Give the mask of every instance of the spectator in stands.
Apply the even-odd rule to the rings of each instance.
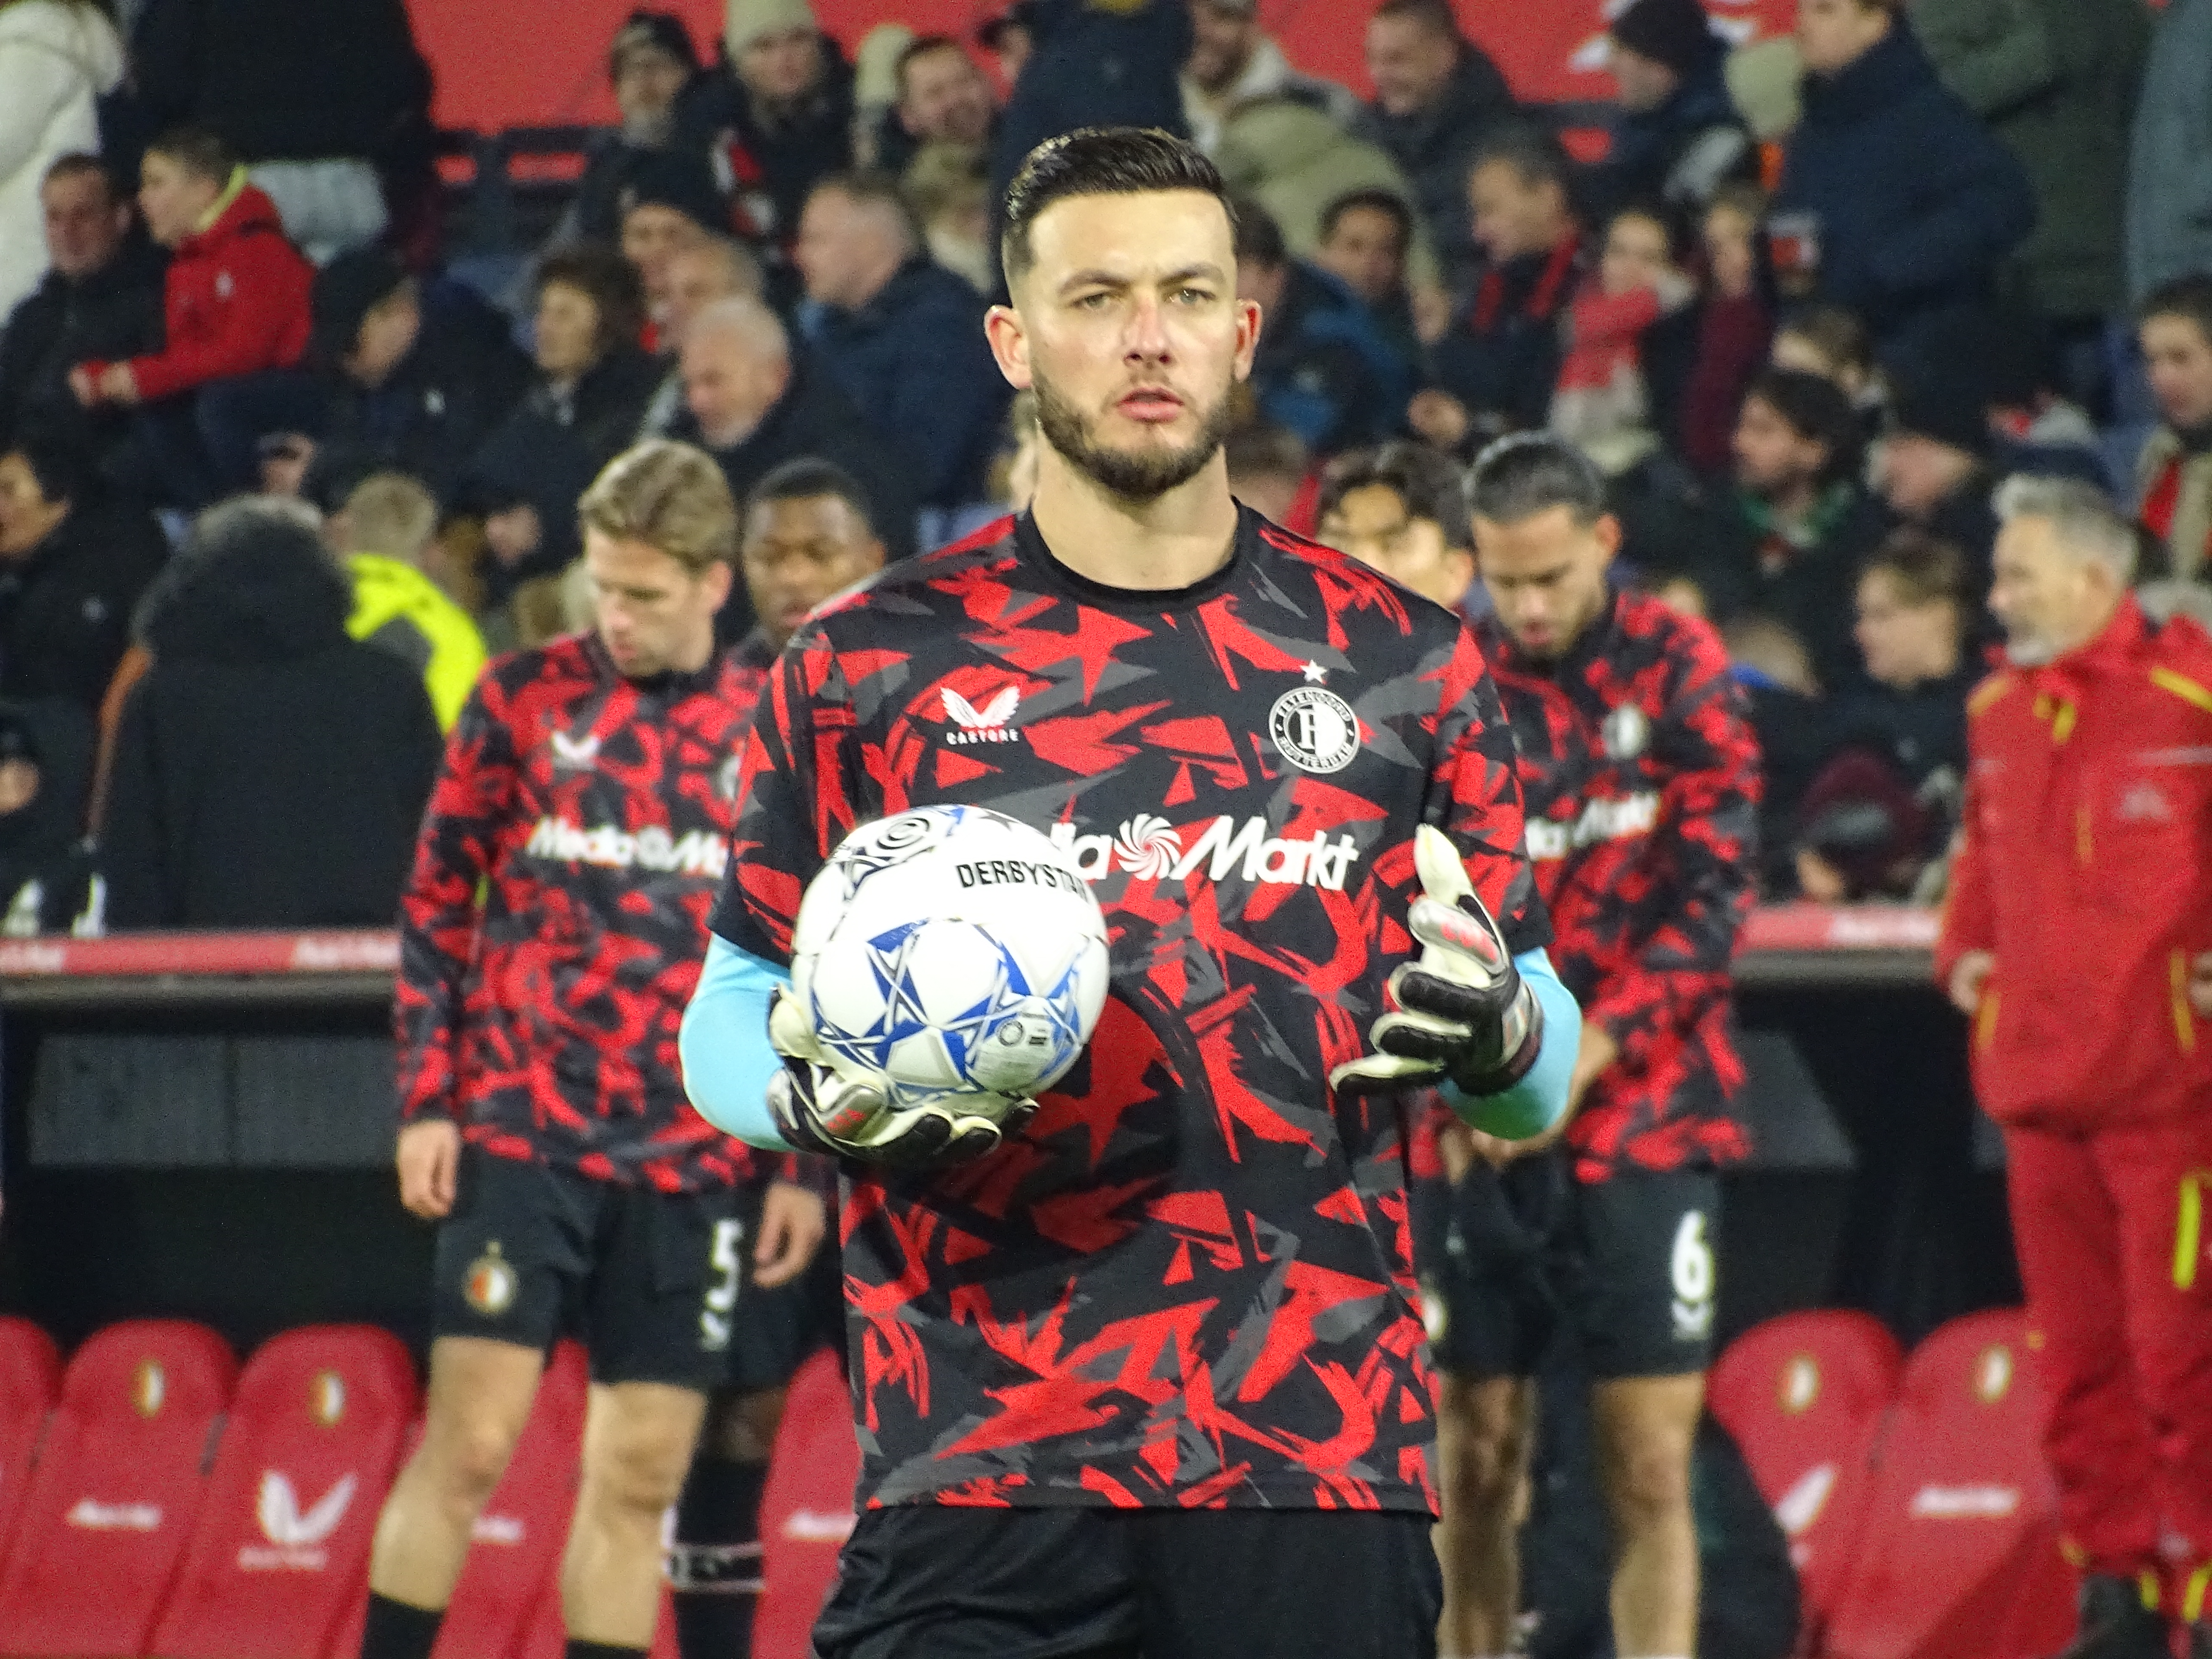
[[[1903,0],[1802,0],[1796,32],[1808,70],[1804,118],[1790,139],[1771,217],[1778,278],[1790,300],[1818,299],[1856,311],[1886,349],[1936,339],[1948,319],[1990,299],[1999,265],[2027,237],[2035,221],[2034,194],[2019,162],[1942,82],[1902,15]]]
[[[1956,356],[1946,356],[1901,379],[1891,407],[1889,423],[1873,456],[1874,487],[1898,520],[1957,546],[1967,561],[1970,586],[1977,598],[1987,590],[1996,523],[1991,505],[1996,447],[1982,376]]]
[[[1886,398],[1870,334],[1856,314],[1841,307],[1814,305],[1795,311],[1784,319],[1774,332],[1771,356],[1775,366],[1816,374],[1836,384],[1861,411],[1877,410]]]
[[[27,430],[17,434],[0,459],[0,697],[16,700],[61,696],[95,712],[127,644],[132,610],[161,568],[167,550],[158,529],[146,514],[100,504],[82,455],[62,441]]]
[[[1181,75],[1182,105],[1193,143],[1218,162],[1224,127],[1235,110],[1253,100],[1287,98],[1323,115],[1335,128],[1346,128],[1358,118],[1361,106],[1353,93],[1340,84],[1301,73],[1292,66],[1280,45],[1264,30],[1258,18],[1257,0],[1192,0],[1193,47]]]
[[[1238,204],[1235,238],[1237,297],[1259,304],[1264,322],[1248,381],[1262,417],[1296,434],[1311,455],[1327,457],[1351,446],[1375,442],[1392,429],[1410,388],[1410,368],[1389,347],[1360,298],[1333,275],[1290,258],[1280,229],[1265,209],[1248,200]]]
[[[1869,556],[1856,585],[1855,633],[1865,670],[1860,683],[1831,703],[1826,723],[1832,748],[1826,767],[1812,785],[1801,817],[1796,866],[1799,888],[1807,896],[1828,902],[1917,896],[1925,872],[1941,858],[1957,823],[1966,774],[1967,696],[1984,671],[1968,652],[1967,626],[1973,604],[1966,556],[1950,544],[1907,527],[1893,532]]]
[[[671,435],[713,453],[738,501],[781,464],[808,455],[831,461],[857,478],[874,506],[873,522],[894,559],[915,551],[919,483],[908,461],[875,435],[869,422],[823,368],[810,360],[795,360],[784,325],[758,301],[735,298],[709,306],[687,329],[680,355],[687,409]]]
[[[1943,80],[2019,160],[2034,191],[2038,210],[2034,230],[2020,247],[2008,298],[2045,318],[2069,367],[2064,382],[2081,398],[2093,398],[2104,380],[2105,338],[2126,302],[2124,258],[2129,143],[2151,28],[2151,13],[2136,0],[1908,0],[1911,24]]]
[[[915,38],[899,54],[895,69],[897,99],[877,125],[872,167],[902,177],[925,145],[952,144],[981,156],[987,155],[997,118],[996,101],[988,78],[963,46],[948,35],[933,34]]]
[[[851,174],[824,180],[806,203],[795,254],[811,304],[801,325],[822,368],[836,381],[881,441],[903,455],[920,480],[924,506],[946,509],[981,498],[982,477],[1010,392],[999,374],[982,331],[983,301],[969,283],[931,262],[894,182],[884,175]]]
[[[664,343],[669,300],[669,266],[677,252],[702,246],[712,237],[728,234],[731,212],[716,185],[712,169],[701,156],[670,149],[639,158],[617,195],[621,252],[637,271],[647,302],[648,349],[658,349]]]
[[[574,201],[549,244],[549,251],[582,239],[612,244],[621,238],[621,194],[634,168],[646,157],[665,152],[674,137],[677,99],[699,68],[696,50],[683,18],[675,13],[641,8],[631,11],[611,43],[608,73],[619,118],[618,127],[592,141]]]
[[[2050,1404],[2042,1434],[2067,1555],[2083,1572],[2072,1659],[2212,1653],[2203,1589],[2212,1568],[2212,1283],[2198,1212],[2212,1135],[2204,1109],[2212,1066],[2201,1022],[2212,1015],[2212,955],[2203,951],[2212,876],[2202,851],[2212,773],[2195,763],[2212,697],[2212,639],[2187,618],[2151,623],[2130,592],[2137,549],[2133,530],[2100,493],[2075,481],[2019,477],[2003,486],[1993,611],[2008,635],[2007,665],[1975,694],[1968,726],[1969,794],[1935,963],[1938,979],[1972,1024],[1971,1059],[1977,1099],[2003,1131],[2007,1189],[2036,1370]]]
[[[64,155],[97,151],[100,137],[96,103],[121,81],[125,65],[122,45],[103,8],[91,0],[16,0],[0,8],[0,109],[7,112],[7,127],[0,134],[0,316],[13,309],[37,289],[46,267],[46,245],[40,240],[44,189],[51,166]]]
[[[1419,228],[1407,198],[1387,188],[1357,189],[1328,201],[1318,221],[1318,241],[1309,255],[1312,262],[1345,283],[1368,307],[1387,341],[1407,363],[1419,364],[1425,355],[1407,276],[1408,259]]]
[[[1559,375],[1561,317],[1575,293],[1583,269],[1583,238],[1571,193],[1573,164],[1555,137],[1531,125],[1499,131],[1484,145],[1466,179],[1476,236],[1489,261],[1468,311],[1432,348],[1431,386],[1418,394],[1407,413],[1410,426],[1430,441],[1449,450],[1545,423]]]
[[[77,152],[53,162],[40,191],[50,268],[35,289],[15,307],[0,333],[0,444],[25,429],[65,438],[86,450],[104,454],[123,441],[129,416],[118,409],[88,410],[70,392],[68,371],[80,361],[125,361],[155,350],[161,339],[161,260],[138,228],[131,204],[98,157]]]
[[[1827,749],[1825,709],[1806,643],[1785,624],[1757,611],[1745,611],[1730,617],[1719,630],[1730,658],[1732,676],[1744,691],[1760,750],[1763,786],[1759,814],[1761,886],[1769,896],[1789,896],[1796,890],[1794,855],[1797,809]]]
[[[2085,410],[2061,392],[2062,370],[2055,337],[2041,315],[2015,307],[1999,307],[1964,319],[1949,334],[1949,356],[1977,366],[1968,379],[1982,389],[1992,434],[1992,465],[1997,472],[2075,477],[2108,491],[2112,482],[2104,458],[2104,440]]]
[[[1726,45],[1711,28],[1701,0],[1636,0],[1610,23],[1608,67],[1618,86],[1622,116],[1614,127],[1611,149],[1595,176],[1596,199],[1605,206],[1648,200],[1692,212],[1705,207],[1725,183],[1756,180],[1757,150],[1723,82]]]
[[[283,233],[271,200],[251,183],[219,137],[202,131],[176,128],[155,139],[144,155],[139,203],[153,239],[173,250],[164,284],[165,340],[160,349],[121,361],[87,360],[70,370],[70,387],[82,406],[137,408],[136,435],[172,498],[188,507],[251,483],[256,473],[255,445],[266,432],[298,429],[314,422],[316,399],[312,376],[297,369],[309,341],[312,267]]]
[[[1715,510],[1706,546],[1684,569],[1703,592],[1710,617],[1723,623],[1746,613],[1763,614],[1787,627],[1805,643],[1819,684],[1832,694],[1855,681],[1858,658],[1851,634],[1851,607],[1861,561],[1883,533],[1882,511],[1857,483],[1863,447],[1857,416],[1838,387],[1802,371],[1769,368],[1757,376],[1745,400],[1733,441],[1736,488]]]
[[[137,87],[159,124],[186,124],[212,133],[254,170],[254,183],[275,205],[287,234],[318,263],[376,239],[391,220],[380,169],[388,176],[428,165],[431,76],[416,46],[403,0],[149,0],[136,32],[132,58]]]
[[[2139,339],[2162,423],[2143,450],[2136,468],[2141,521],[2164,551],[2162,575],[2201,582],[2212,572],[2212,275],[2197,274],[2169,282],[2151,291],[2140,309]]]
[[[1475,576],[1472,523],[1460,468],[1437,451],[1418,443],[1396,439],[1377,447],[1342,454],[1323,471],[1318,502],[1318,539],[1383,572],[1395,581],[1449,611],[1460,610]]]
[[[345,634],[352,598],[345,574],[303,517],[249,498],[210,511],[147,597],[138,624],[154,665],[130,694],[118,730],[102,849],[111,928],[389,926],[440,755],[439,731],[417,671]]]
[[[896,131],[890,119],[899,100],[897,65],[905,50],[919,38],[915,31],[901,21],[883,21],[866,30],[853,51],[854,95],[853,154],[854,168],[872,171],[882,168],[881,149],[885,130]]]
[[[1418,209],[1442,264],[1445,289],[1456,295],[1474,281],[1477,263],[1476,233],[1469,204],[1469,173],[1493,130],[1517,115],[1519,106],[1504,76],[1487,55],[1462,34],[1450,0],[1384,0],[1370,19],[1365,33],[1365,63],[1376,94],[1357,126],[1358,135],[1387,150],[1414,186]]]
[[[451,495],[472,457],[525,395],[531,366],[508,337],[503,319],[454,283],[411,277],[394,255],[377,248],[342,254],[317,273],[312,292],[313,349],[323,377],[324,416],[313,438],[338,461],[362,469],[392,466],[416,477],[440,496]]]
[[[741,244],[728,237],[716,237],[679,248],[671,258],[666,274],[666,315],[660,331],[667,368],[640,424],[641,437],[667,436],[683,411],[684,396],[678,349],[689,324],[707,307],[722,300],[742,297],[762,300],[766,287],[760,262]]]
[[[988,155],[951,143],[924,145],[908,164],[901,179],[901,192],[919,227],[927,254],[938,265],[952,271],[981,295],[995,292],[999,257],[992,243]]]
[[[1706,284],[1696,317],[1692,359],[1674,422],[1675,447],[1694,472],[1707,478],[1719,476],[1729,467],[1733,426],[1745,391],[1771,349],[1772,322],[1761,273],[1764,197],[1754,185],[1723,185],[1704,214],[1702,229]]]
[[[739,565],[756,625],[735,649],[740,661],[764,675],[807,616],[825,601],[881,569],[886,551],[872,524],[872,505],[857,480],[833,464],[804,457],[775,468],[757,483],[743,508]]]
[[[1308,451],[1294,432],[1265,422],[1256,421],[1242,423],[1231,430],[1223,445],[1231,495],[1272,521],[1302,533],[1310,533],[1315,480],[1311,475]]]
[[[975,37],[977,44],[991,55],[998,66],[1001,84],[1009,88],[1015,85],[1034,50],[1038,0],[1015,0],[1002,10],[984,19],[977,27]]]
[[[16,938],[67,931],[88,909],[90,864],[85,850],[85,824],[93,775],[96,728],[91,715],[81,707],[61,699],[0,703],[0,936]]]
[[[422,676],[440,729],[450,731],[488,658],[483,637],[470,617],[426,574],[423,567],[439,526],[439,502],[420,482],[400,472],[372,474],[352,489],[340,511],[325,520],[325,542],[343,561],[352,581],[353,602],[346,629],[351,637],[391,653]]]
[[[461,494],[488,511],[484,529],[492,566],[485,572],[487,600],[502,605],[520,583],[558,571],[577,553],[574,503],[602,467],[631,441],[659,379],[659,366],[636,344],[644,323],[642,291],[635,269],[613,252],[586,244],[550,257],[538,267],[533,353],[538,374],[522,401],[492,433],[470,463]]]
[[[853,71],[805,0],[728,0],[721,61],[690,81],[677,105],[678,143],[708,154],[737,198],[738,229],[751,240],[788,240],[808,194],[821,179],[852,166]]]
[[[1566,339],[1551,408],[1550,429],[1583,451],[1609,477],[1619,477],[1659,447],[1658,431],[1670,423],[1671,407],[1662,406],[1657,361],[1668,333],[1686,347],[1686,309],[1696,295],[1695,283],[1675,263],[1668,225],[1656,208],[1632,205],[1612,216],[1597,267],[1583,278],[1569,308]]]
[[[1006,435],[999,465],[994,473],[997,499],[1006,512],[1017,514],[1027,511],[1035,495],[1039,447],[1042,441],[1037,416],[1037,400],[1033,388],[1018,391],[1008,409]]]
[[[2212,0],[2170,0],[2155,26],[2131,140],[2126,214],[2127,285],[2130,300],[2139,303],[2161,285],[2184,276],[2212,272],[2212,88],[2201,70],[2212,58]]]

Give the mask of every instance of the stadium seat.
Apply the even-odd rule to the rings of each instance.
[[[1799,1573],[1803,1624],[1816,1641],[1851,1562],[1871,1489],[1871,1455],[1898,1391],[1904,1366],[1902,1350],[1887,1328],[1868,1315],[1841,1310],[1783,1315],[1753,1327],[1731,1344],[1711,1373],[1707,1391],[1711,1411],[1740,1444],[1754,1478],[1790,1540],[1792,1560]]]
[[[2057,1554],[2054,1487],[2039,1447],[2045,1401],[2029,1366],[2025,1315],[2008,1309],[1970,1316],[1941,1327],[1913,1352],[1878,1460],[1857,1557],[1829,1620],[1822,1651],[1834,1659],[2010,1659],[2062,1644],[2070,1624],[2071,1578]]]
[[[156,1628],[151,1650],[166,1659],[339,1659],[337,1645],[365,1602],[368,1555],[374,1528],[419,1398],[413,1366],[404,1346],[387,1332],[368,1326],[325,1326],[294,1330],[272,1339],[252,1357],[241,1378],[178,1584]]]
[[[510,1465],[477,1522],[470,1554],[449,1608],[433,1659],[526,1659],[540,1651],[533,1644],[547,1587],[556,1583],[574,1503],[587,1395],[587,1366],[582,1348],[563,1342],[556,1351]]]
[[[40,1328],[21,1319],[0,1316],[0,1563],[5,1563],[15,1520],[26,1493],[29,1474],[48,1418],[59,1397],[62,1368],[56,1344]]]
[[[220,1336],[202,1325],[185,1321],[143,1321],[113,1326],[93,1336],[73,1358],[19,1517],[16,1542],[0,1578],[0,1654],[80,1659],[135,1659],[143,1653],[202,1504],[210,1445],[238,1378],[235,1358]]]
[[[840,1549],[854,1522],[853,1505],[859,1467],[851,1396],[834,1353],[825,1349],[811,1356],[791,1383],[761,1511],[766,1590],[756,1617],[754,1652],[757,1659],[805,1659],[811,1652],[811,1632],[835,1577]]]

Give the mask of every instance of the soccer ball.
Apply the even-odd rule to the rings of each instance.
[[[1104,920],[1087,884],[1069,859],[1037,830],[988,808],[956,805],[920,808],[861,826],[847,837],[806,890],[793,931],[793,993],[811,1020],[828,1064],[844,1076],[885,1081],[893,1109],[926,1108],[960,1095],[1028,1096],[1042,1091],[1068,1072],[1097,1025],[1109,983],[1109,957]]]

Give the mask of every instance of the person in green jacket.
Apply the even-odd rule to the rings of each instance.
[[[471,617],[425,574],[422,566],[437,527],[437,501],[420,483],[403,473],[380,471],[358,483],[325,527],[327,538],[342,555],[352,580],[355,599],[347,629],[352,638],[392,652],[421,671],[441,731],[450,731],[488,658],[484,641]]]

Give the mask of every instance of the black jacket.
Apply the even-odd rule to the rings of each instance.
[[[1470,305],[1431,350],[1431,380],[1464,404],[1474,422],[1469,441],[1476,445],[1503,432],[1540,428],[1547,423],[1563,353],[1561,322],[1582,276],[1583,257],[1578,242],[1563,244],[1548,253],[1527,255],[1493,267],[1482,276]]]
[[[1759,505],[1737,493],[1723,498],[1713,507],[1703,556],[1687,573],[1703,588],[1713,621],[1723,623],[1744,614],[1761,614],[1789,627],[1806,647],[1822,690],[1832,697],[1863,684],[1863,667],[1854,635],[1856,592],[1861,565],[1887,530],[1886,509],[1853,485],[1838,485],[1816,513],[1804,545],[1792,547],[1766,523]]]
[[[106,269],[77,281],[51,269],[37,289],[17,304],[0,337],[0,447],[19,432],[32,430],[73,440],[88,450],[100,449],[124,435],[129,411],[112,409],[88,414],[68,389],[69,369],[82,362],[122,362],[160,349],[163,338],[163,277],[167,257],[135,232]]]
[[[142,511],[88,504],[75,507],[49,535],[21,560],[0,564],[0,698],[21,699],[60,696],[96,713],[130,638],[131,617],[142,595],[161,570],[168,550],[157,525]]]
[[[825,35],[820,42],[825,72],[821,82],[797,108],[772,119],[765,116],[725,58],[692,77],[678,99],[675,113],[677,146],[707,155],[716,165],[718,178],[752,222],[749,229],[761,238],[787,243],[793,237],[806,197],[822,178],[849,169],[853,161],[852,133],[854,112],[852,70],[834,41]]]
[[[64,931],[85,908],[89,868],[82,848],[92,779],[97,727],[91,714],[77,705],[55,698],[0,705],[0,724],[7,751],[31,760],[40,773],[39,788],[30,801],[15,811],[0,815],[0,911],[9,933]],[[34,882],[37,892],[25,891]]]
[[[136,31],[132,60],[140,90],[157,125],[189,123],[210,128],[247,161],[384,156],[427,120],[431,93],[431,72],[416,46],[404,0],[151,0]]]
[[[139,629],[155,661],[126,702],[117,739],[102,851],[111,928],[389,926],[397,913],[401,885],[441,755],[441,737],[419,675],[386,653],[346,636],[351,590],[342,569],[288,537],[245,537],[180,555],[146,598]]]
[[[1520,107],[1503,73],[1480,48],[1468,42],[1452,77],[1435,106],[1411,115],[1391,115],[1378,104],[1369,104],[1354,129],[1355,135],[1386,149],[1413,185],[1417,206],[1428,228],[1448,285],[1455,293],[1467,288],[1480,264],[1480,255],[1474,240],[1467,183],[1474,154],[1494,127],[1518,115]]]

